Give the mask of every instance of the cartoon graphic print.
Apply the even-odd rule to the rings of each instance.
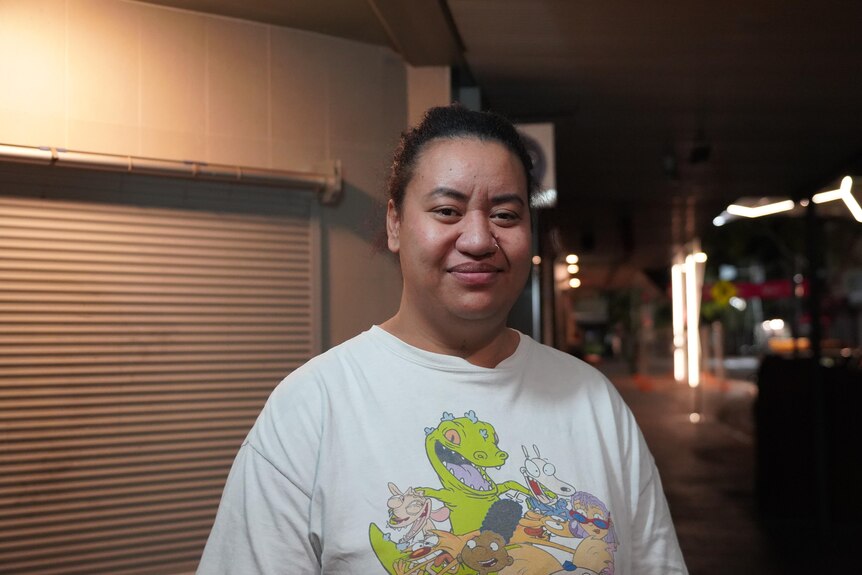
[[[542,456],[537,445],[532,445],[533,454],[523,445],[524,463],[513,476],[522,478],[525,485],[511,479],[496,483],[489,473],[493,467],[504,472],[509,454],[498,447],[499,439],[493,425],[478,419],[473,410],[456,419],[451,413],[444,413],[437,428],[425,428],[425,453],[442,487],[410,487],[404,492],[394,483],[388,482],[387,520],[383,529],[373,522],[369,527],[369,540],[378,559],[389,575],[614,575],[614,554],[619,545],[609,509],[600,499],[584,491],[577,491],[573,484],[557,477],[557,468]]]
[[[449,510],[445,506],[433,511],[431,499],[416,493],[412,486],[403,494],[394,483],[390,482],[388,486],[392,495],[387,503],[389,510],[389,525],[394,528],[399,529],[409,528],[407,532],[398,542],[399,548],[404,549],[418,536],[420,541],[425,541],[431,535],[429,530],[434,527],[433,521],[441,522],[446,520],[449,516]]]
[[[492,573],[497,573],[502,569],[514,563],[514,559],[508,553],[506,546],[513,535],[522,513],[521,507],[517,502],[510,500],[501,500],[493,503],[482,524],[479,535],[472,538],[467,541],[458,559],[462,564],[475,570],[480,575],[488,575]]]
[[[534,443],[533,448],[537,457],[532,458],[526,447],[521,445],[526,459],[524,465],[520,470],[528,487],[532,494],[527,503],[531,509],[538,509],[546,514],[566,520],[567,503],[564,498],[572,495],[575,491],[573,486],[555,477],[556,467],[546,459],[542,458],[538,448]]]
[[[570,528],[574,536],[583,539],[575,552],[572,560],[575,565],[586,567],[602,575],[614,575],[613,554],[617,546],[617,538],[608,509],[599,499],[589,493],[577,492],[571,498],[572,509],[570,513],[571,519]]]
[[[442,485],[442,489],[418,488],[422,494],[437,499],[450,509],[450,519],[453,533],[461,534],[478,529],[490,506],[499,499],[500,494],[512,490],[527,494],[527,489],[513,480],[497,485],[488,474],[487,469],[502,466],[508,458],[508,453],[499,449],[497,433],[492,425],[478,420],[474,411],[469,411],[462,417],[456,418],[450,413],[444,413],[437,428],[426,428],[426,454]]]

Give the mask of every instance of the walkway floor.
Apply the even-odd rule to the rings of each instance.
[[[633,378],[621,363],[609,362],[598,366],[615,384],[633,411],[657,462],[685,558],[692,575],[745,574],[782,574],[795,572],[805,564],[783,550],[788,547],[773,544],[759,524],[754,493],[754,447],[751,409],[756,389],[749,382],[709,383],[704,386],[700,400],[701,421],[693,423],[690,418],[696,399],[692,388],[675,383],[669,375]],[[799,501],[800,511],[804,513],[805,504]]]

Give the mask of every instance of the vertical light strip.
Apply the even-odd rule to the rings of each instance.
[[[700,382],[700,369],[699,315],[697,293],[697,264],[694,254],[686,255],[685,261],[686,311],[688,369],[688,382],[690,387],[697,387]]]
[[[685,305],[683,285],[683,265],[680,263],[675,263],[671,269],[672,311],[673,341],[673,355],[674,379],[678,382],[684,382],[686,370],[685,361],[684,305]]]

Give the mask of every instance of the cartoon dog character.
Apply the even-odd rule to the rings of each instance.
[[[567,519],[567,499],[577,491],[572,485],[556,477],[556,468],[548,459],[542,458],[538,447],[534,444],[535,457],[531,456],[526,446],[521,445],[526,460],[520,470],[532,496],[527,499],[531,508],[536,509],[544,514],[553,516],[563,519]]]

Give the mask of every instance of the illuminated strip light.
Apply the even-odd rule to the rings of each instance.
[[[862,222],[862,208],[854,197],[851,192],[852,184],[852,178],[846,175],[842,180],[839,190],[833,190],[816,194],[812,197],[812,201],[817,204],[823,203],[840,199],[843,200],[851,214],[858,222]]]
[[[686,308],[687,339],[688,371],[688,382],[690,387],[695,388],[700,384],[699,321],[697,294],[696,261],[694,255],[688,255],[685,259]]]
[[[672,310],[673,340],[674,351],[673,355],[674,379],[678,382],[684,382],[686,370],[685,359],[684,307],[683,274],[683,265],[679,263],[672,265],[671,272]]]
[[[795,203],[791,199],[755,207],[748,207],[735,204],[730,204],[726,210],[729,214],[742,217],[751,218],[755,218],[791,210],[795,207]]]

